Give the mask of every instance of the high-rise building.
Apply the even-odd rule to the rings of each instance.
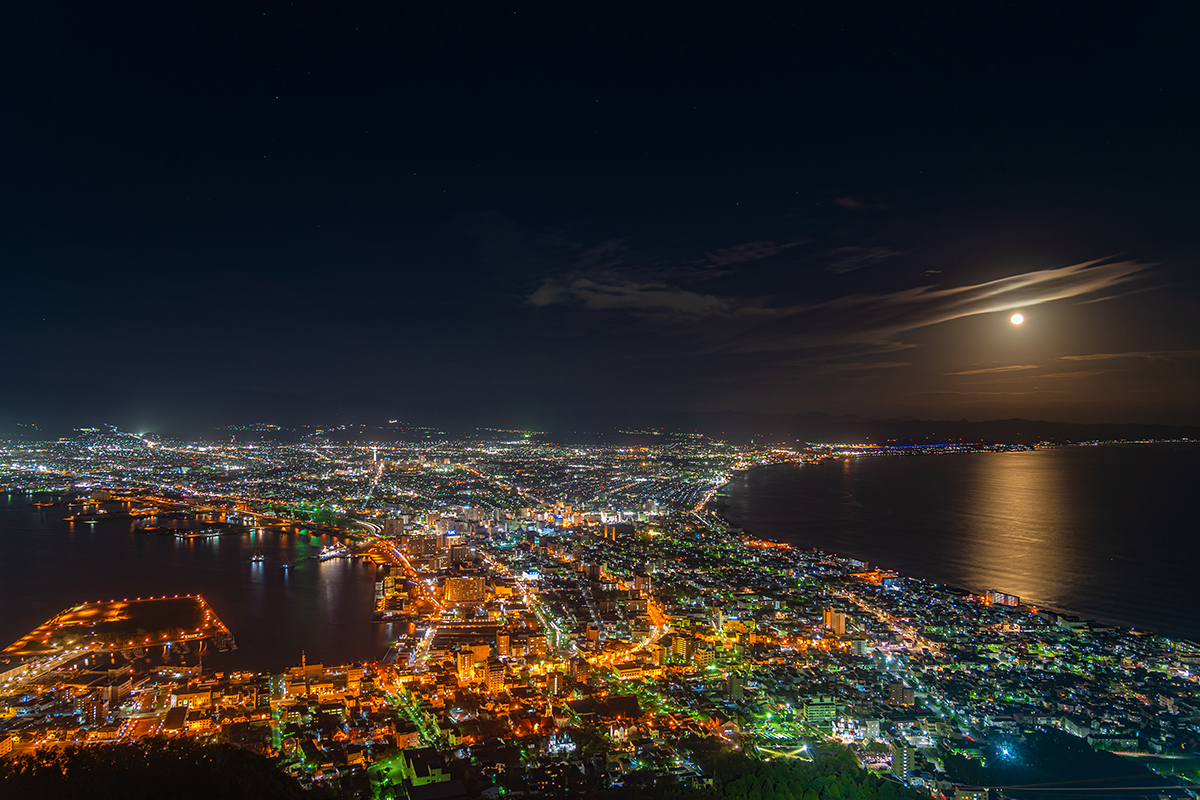
[[[893,705],[902,706],[911,706],[915,704],[915,694],[913,689],[900,681],[896,681],[889,685],[888,690],[888,702]]]
[[[837,717],[837,703],[833,697],[825,696],[814,696],[807,699],[804,705],[804,712],[806,720],[809,724],[817,726],[829,726]]]
[[[676,659],[685,662],[690,662],[695,652],[696,644],[696,640],[684,635],[675,634],[672,639],[672,656]]]
[[[1015,607],[1020,605],[1020,597],[994,590],[988,590],[985,597],[988,604]]]
[[[486,585],[485,580],[481,575],[471,577],[456,577],[447,579],[444,588],[444,598],[447,603],[454,603],[475,604],[483,601],[486,596]]]
[[[726,692],[728,697],[733,700],[744,700],[744,679],[739,675],[735,673],[731,673],[727,676],[726,685]]]
[[[549,691],[552,695],[561,695],[565,687],[566,677],[561,672],[555,671],[548,674],[547,686]]]
[[[415,558],[419,558],[436,555],[438,551],[438,536],[429,534],[418,534],[409,536],[405,546],[410,556]]]
[[[591,668],[590,664],[586,659],[580,658],[573,658],[570,664],[570,677],[574,680],[581,682],[587,681],[591,674]]]
[[[892,772],[901,779],[906,779],[912,774],[915,764],[915,749],[906,739],[897,739],[892,744]]]
[[[474,548],[464,544],[457,544],[450,547],[450,562],[454,566],[466,563],[471,563],[475,561],[477,554]]]
[[[486,664],[487,674],[487,687],[490,692],[497,693],[503,691],[505,683],[505,669],[504,664],[497,659],[489,659]]]
[[[474,677],[474,668],[476,661],[475,653],[469,648],[461,648],[457,654],[457,670],[460,681],[471,681]]]
[[[496,638],[496,642],[497,654],[502,657],[508,657],[511,653],[511,632],[506,628],[501,628],[497,631]]]
[[[846,626],[846,613],[833,609],[825,609],[823,623],[826,629],[831,630],[839,636],[845,634]]]

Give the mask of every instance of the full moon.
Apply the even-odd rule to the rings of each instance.
[[[1019,325],[1023,323],[1024,319],[1024,315],[1017,313],[1012,316],[1010,321],[1015,325]]]

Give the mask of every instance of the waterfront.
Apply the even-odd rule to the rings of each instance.
[[[214,668],[278,669],[299,660],[303,648],[311,661],[345,662],[380,658],[385,650],[388,626],[372,623],[375,566],[368,561],[344,559],[317,560],[316,555],[332,538],[267,530],[190,540],[136,531],[131,520],[87,524],[62,521],[68,510],[58,506],[39,511],[30,505],[30,495],[0,495],[0,542],[5,550],[0,573],[0,639],[6,647],[64,609],[88,601],[194,593],[202,595],[235,637],[239,649],[226,653],[206,650],[205,664]],[[266,557],[260,564],[249,561],[257,549]],[[294,566],[289,571],[279,568],[286,557]]]
[[[490,770],[509,761],[491,745],[499,738],[558,763],[516,772],[506,791],[576,773],[578,797],[607,785],[607,768],[574,770],[561,761],[596,722],[606,752],[628,745],[631,728],[660,732],[655,776],[699,775],[691,742],[719,740],[774,758],[849,746],[848,781],[883,787],[882,769],[911,788],[1012,784],[1010,766],[1043,764],[1046,750],[1024,745],[1015,728],[1047,735],[1054,768],[1026,779],[1057,782],[1117,772],[1167,790],[1164,780],[1103,751],[1191,755],[1200,749],[1193,699],[1200,648],[969,596],[937,584],[870,572],[851,558],[733,535],[707,499],[735,473],[759,493],[735,499],[755,513],[779,513],[786,532],[883,532],[906,548],[959,557],[962,570],[988,563],[983,543],[1004,551],[1021,535],[1038,566],[1067,582],[1074,577],[1062,565],[1104,538],[1123,542],[1121,513],[1131,492],[1142,506],[1174,476],[1189,482],[1187,459],[1162,448],[1058,451],[827,461],[857,452],[842,446],[803,451],[680,437],[645,446],[458,441],[422,444],[170,442],[92,430],[72,439],[8,447],[7,500],[0,508],[10,638],[31,634],[11,650],[34,660],[12,666],[0,690],[0,742],[25,754],[49,743],[131,742],[159,733],[236,742],[265,754],[307,786],[332,780],[361,796],[389,794],[416,766],[394,764],[396,751],[430,753],[434,765],[470,753],[457,769]],[[373,564],[315,557],[331,540],[298,528],[304,520],[375,531],[363,548],[391,566],[376,598]],[[174,598],[136,604],[138,596],[197,592],[208,600],[186,619]],[[368,621],[372,607],[396,616],[395,658],[377,662],[394,629]],[[97,661],[77,650],[98,635],[118,652]],[[79,512],[40,500],[64,492],[93,501]],[[741,472],[748,466],[800,461],[806,466]],[[985,585],[1025,592],[999,579],[984,572]],[[284,671],[306,650],[309,670]],[[1172,771],[1191,772],[1192,760],[1166,763]],[[241,649],[222,653],[229,628]],[[199,639],[213,642],[196,670]],[[1139,514],[1137,523],[1161,525],[1165,518]]]
[[[1200,534],[1189,506],[1200,475],[1200,444],[1078,446],[1036,451],[886,458],[864,457],[810,464],[761,467],[738,475],[724,490],[725,517],[755,534],[779,539],[805,549],[814,547],[915,576],[973,590],[996,589],[1020,596],[1024,602],[1044,605],[1089,618],[1200,640],[1200,599],[1193,590],[1200,573]]]

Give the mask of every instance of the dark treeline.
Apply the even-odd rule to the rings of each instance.
[[[230,745],[201,743],[186,739],[146,739],[139,743],[44,749],[32,754],[0,761],[0,798],[28,800],[207,800],[323,800],[336,795],[303,790],[295,780],[277,770],[265,757]],[[914,800],[922,796],[886,778],[864,772],[849,751],[837,750],[818,754],[814,761],[784,760],[766,761],[739,753],[721,752],[696,753],[712,785],[691,786],[647,772],[629,775],[623,787],[590,794],[589,800],[873,800]]]
[[[208,800],[295,800],[314,798],[313,794],[304,792],[297,781],[275,768],[264,756],[224,744],[202,744],[186,738],[143,740],[139,743],[41,749],[34,754],[0,760],[0,798],[16,800]]]
[[[817,754],[812,762],[797,760],[763,760],[739,753],[721,752],[698,756],[698,760],[712,780],[712,786],[687,786],[650,779],[641,782],[637,773],[631,775],[623,788],[593,794],[588,800],[914,800],[925,796],[903,786],[891,779],[864,771],[849,751],[841,749]]]

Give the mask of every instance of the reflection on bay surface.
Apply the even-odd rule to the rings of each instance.
[[[835,552],[921,577],[973,590],[996,589],[1021,596],[1022,600],[1108,621],[1200,639],[1200,599],[1192,589],[1200,575],[1200,532],[1190,511],[1191,495],[1200,476],[1200,444],[1070,447],[1026,452],[887,458],[862,458],[804,466],[781,466],[753,470],[735,479],[728,488],[726,517],[756,534]]]
[[[239,649],[228,653],[205,652],[205,665],[218,669],[242,668],[275,669],[299,661],[302,648],[313,662],[339,663],[380,658],[387,647],[390,626],[372,623],[375,566],[368,561],[339,558],[320,562],[317,553],[334,539],[292,529],[284,531],[253,529],[240,534],[188,539],[139,531],[130,520],[83,524],[64,521],[65,508],[33,509],[26,494],[0,495],[0,606],[7,610],[0,617],[0,647],[18,639],[51,616],[85,600],[201,593],[233,634]],[[263,562],[250,561],[261,550]],[[280,568],[285,560],[293,565],[291,569]]]

